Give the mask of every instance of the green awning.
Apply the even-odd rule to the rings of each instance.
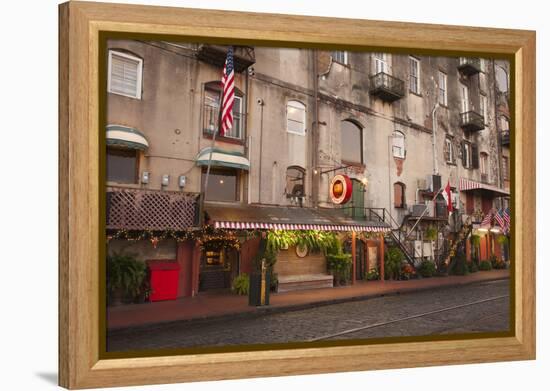
[[[196,164],[199,166],[207,166],[211,160],[211,166],[217,166],[234,168],[246,170],[249,170],[250,166],[250,162],[242,153],[230,151],[226,151],[216,148],[207,147],[200,151],[196,159]]]
[[[119,125],[108,125],[106,128],[106,142],[108,146],[114,146],[131,149],[144,150],[148,149],[149,145],[147,140],[143,134],[136,129],[130,127]]]

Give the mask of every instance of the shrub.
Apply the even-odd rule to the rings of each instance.
[[[479,270],[483,271],[487,271],[492,269],[492,266],[490,261],[486,260],[482,260],[479,265]]]
[[[131,254],[113,253],[107,257],[107,287],[109,295],[118,294],[123,294],[122,300],[133,301],[135,297],[139,294],[147,273],[145,262],[138,260],[135,255]]]
[[[367,281],[378,280],[380,277],[379,272],[377,268],[373,268],[366,273],[365,278]]]
[[[425,238],[427,240],[436,240],[437,238],[437,229],[433,227],[429,227],[426,231]]]
[[[401,269],[400,278],[403,280],[408,280],[412,277],[415,276],[416,273],[414,269],[411,265],[407,264],[403,264]]]
[[[506,263],[503,261],[499,259],[495,259],[494,262],[492,259],[491,264],[493,269],[505,269],[506,267]]]
[[[336,285],[342,283],[346,283],[350,279],[351,273],[351,267],[352,263],[351,259],[351,255],[343,253],[344,254],[327,254],[326,258],[327,260],[327,270],[334,276]]]
[[[401,268],[402,263],[404,259],[404,255],[400,249],[396,247],[389,247],[384,255],[384,259],[385,279],[398,279]]]
[[[432,261],[427,260],[423,260],[420,265],[417,269],[419,274],[423,277],[431,277],[435,274],[436,270],[435,265]]]
[[[270,284],[270,290],[276,292],[278,287],[278,274],[273,272],[271,273]]]
[[[249,277],[246,273],[242,273],[235,277],[232,283],[232,285],[231,290],[235,293],[241,295],[248,295],[249,291]]]
[[[461,255],[456,255],[452,260],[449,269],[449,274],[454,275],[465,275],[469,274],[469,268],[466,260],[466,256],[463,254],[459,254]]]
[[[470,273],[474,273],[479,271],[477,270],[479,270],[477,265],[476,262],[472,261],[467,264],[468,265],[468,269]]]

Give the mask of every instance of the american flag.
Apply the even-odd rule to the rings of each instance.
[[[501,228],[502,228],[503,232],[506,232],[506,227],[505,222],[503,218],[503,210],[501,209],[495,213],[494,216],[496,221]]]
[[[232,129],[233,121],[233,114],[234,92],[234,75],[233,52],[233,47],[229,47],[223,71],[222,84],[223,89],[222,93],[221,116],[221,124],[220,135],[223,136]]]
[[[481,223],[481,226],[484,227],[490,227],[492,223],[493,213],[494,215],[495,211],[494,209],[491,209],[484,217]]]
[[[507,208],[503,210],[502,215],[505,225],[504,232],[507,233],[509,232],[510,228],[510,210],[511,209]]]

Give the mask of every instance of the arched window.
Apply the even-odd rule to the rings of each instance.
[[[505,132],[510,130],[509,121],[507,117],[503,115],[502,114],[499,118],[499,120],[500,130]]]
[[[497,87],[500,92],[508,92],[509,88],[508,72],[501,66],[500,65],[496,65],[495,69],[495,75]]]
[[[305,196],[305,171],[302,167],[296,166],[289,166],[286,171],[286,186],[285,191],[287,198],[296,197],[301,198]]]
[[[397,208],[404,208],[406,207],[405,196],[405,184],[404,184],[400,182],[397,182],[393,184],[394,190],[394,207]]]
[[[486,183],[488,182],[489,164],[489,157],[488,153],[484,152],[480,152],[480,165],[481,177],[481,181]]]
[[[348,120],[344,120],[341,124],[341,160],[346,163],[353,164],[363,164],[363,150],[362,129],[352,121]]]
[[[287,104],[286,114],[287,118],[287,132],[301,135],[305,135],[306,126],[306,106],[298,101],[291,100]]]
[[[220,120],[220,106],[222,89],[221,82],[216,81],[214,82],[210,82],[205,84],[203,111],[203,133],[211,136],[214,132],[218,132]],[[237,89],[235,89],[235,93],[233,107],[233,124],[231,129],[223,135],[227,138],[242,140],[243,136],[242,122],[243,110],[243,94]]]
[[[399,131],[394,131],[393,135],[392,144],[392,149],[393,155],[394,157],[404,159],[406,154],[405,147],[405,137],[403,133]]]

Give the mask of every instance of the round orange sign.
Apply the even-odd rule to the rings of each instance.
[[[351,199],[352,191],[352,184],[350,178],[346,175],[338,174],[333,177],[330,184],[329,192],[332,202],[336,204],[344,204]]]

